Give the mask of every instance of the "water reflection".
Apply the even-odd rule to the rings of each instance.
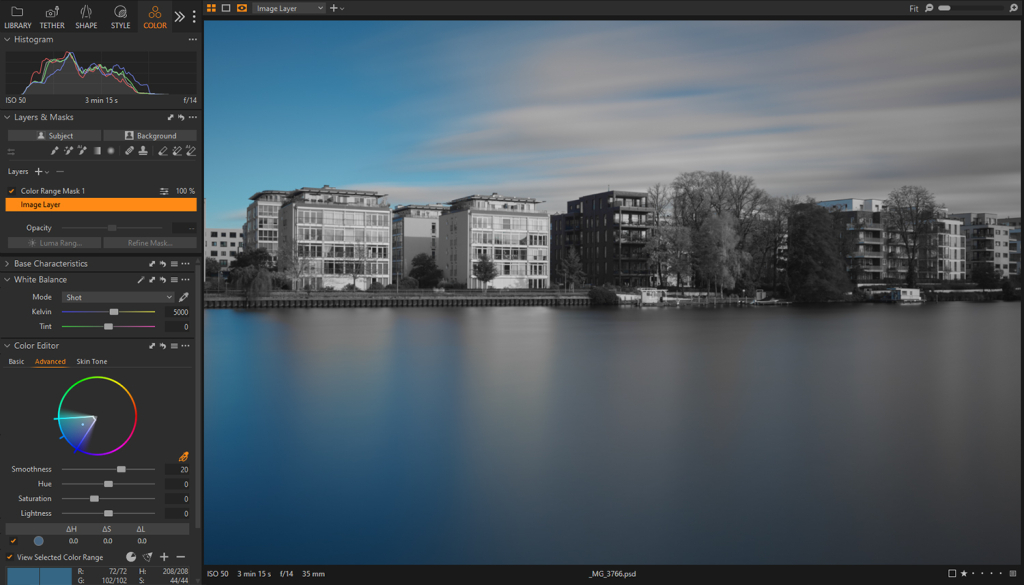
[[[252,312],[216,310],[206,312],[206,543],[209,563],[487,563],[901,563],[1020,563],[1020,305],[951,303],[909,307],[872,306],[706,310],[619,310],[528,308],[307,309]]]

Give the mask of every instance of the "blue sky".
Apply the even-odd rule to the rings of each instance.
[[[816,198],[881,197],[905,183],[925,186],[954,211],[988,211],[1006,215],[1020,215],[1021,151],[1021,42],[1018,22],[264,22],[214,21],[206,23],[205,100],[207,225],[215,227],[241,227],[248,198],[257,191],[327,185],[387,192],[391,204],[442,202],[478,192],[538,198],[546,209],[565,210],[565,201],[607,189],[642,190],[691,170],[723,170],[751,176],[772,195]]]

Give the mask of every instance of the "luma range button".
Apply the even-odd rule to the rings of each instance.
[[[8,237],[8,248],[15,249],[56,250],[70,250],[88,248],[100,248],[102,237]]]

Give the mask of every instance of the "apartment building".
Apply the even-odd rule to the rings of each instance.
[[[412,259],[421,253],[428,254],[437,261],[437,248],[440,218],[447,207],[443,205],[403,205],[395,208],[392,213],[392,281],[396,282],[401,278],[408,275],[412,267]]]
[[[934,220],[926,242],[921,252],[918,265],[918,278],[925,281],[946,280],[965,280],[969,277],[966,268],[966,238],[963,233],[963,222],[958,219],[954,219],[943,213],[944,217],[940,217]]]
[[[999,224],[1009,227],[1009,253],[1010,261],[1009,268],[1011,276],[1019,276],[1021,273],[1020,259],[1021,245],[1021,217],[1002,219]]]
[[[269,252],[275,262],[277,261],[278,247],[278,213],[283,201],[294,192],[266,190],[257,193],[248,198],[252,201],[246,209],[246,222],[244,226],[244,244],[246,249],[251,250],[263,248]]]
[[[647,207],[647,193],[614,190],[586,196],[567,203],[567,213],[551,216],[552,241],[551,248],[552,265],[557,268],[570,249],[574,247],[582,262],[586,281],[594,285],[609,284],[624,286],[645,286],[650,284],[652,275],[645,249],[651,230],[653,209]]]
[[[227,228],[205,228],[204,233],[204,257],[217,260],[222,268],[227,269],[244,248],[244,242],[242,230],[238,228],[231,229]]]
[[[488,284],[488,288],[548,288],[550,284],[549,255],[549,216],[547,212],[536,210],[536,199],[501,196],[496,193],[488,196],[473,195],[451,201],[440,217],[438,247],[438,265],[442,268],[446,281],[466,284],[471,289],[483,288],[484,284],[473,275],[473,265],[485,256],[494,262],[498,270],[498,276]]]
[[[847,259],[847,270],[854,272],[853,278],[859,283],[905,280],[909,266],[909,260],[906,248],[899,234],[887,229],[883,199],[846,199],[822,201],[818,204],[841,214],[852,239],[853,248]],[[966,279],[965,242],[961,220],[948,214],[947,210],[941,209],[937,217],[931,224],[928,234],[922,241],[918,256],[918,279],[923,281],[962,280]]]
[[[278,268],[292,279],[292,288],[320,290],[326,288],[341,289],[350,284],[363,291],[376,283],[386,286],[391,283],[390,238],[392,214],[384,196],[375,192],[340,189],[325,185],[321,188],[303,188],[290,192],[282,203],[279,212],[278,237]]]
[[[968,279],[973,270],[984,264],[988,264],[992,266],[997,274],[1004,278],[1010,276],[1010,226],[1001,225],[995,213],[959,213],[950,216],[963,221],[963,232],[966,237],[966,245],[967,263],[966,272]]]

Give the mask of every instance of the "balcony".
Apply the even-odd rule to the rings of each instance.
[[[653,208],[633,205],[628,203],[624,204],[612,205],[612,209],[617,209],[623,211],[634,213],[649,213],[654,211]]]
[[[629,277],[647,277],[651,275],[651,272],[646,270],[642,271],[631,271],[627,270],[617,271],[619,270],[611,272],[614,276]]]
[[[613,238],[613,242],[627,244],[638,244],[642,245],[647,243],[647,239],[639,236],[642,232],[636,233],[638,232],[623,232],[621,235],[616,233]]]
[[[865,222],[859,222],[847,224],[847,230],[884,230],[884,226],[879,223],[874,223],[863,221]]]

